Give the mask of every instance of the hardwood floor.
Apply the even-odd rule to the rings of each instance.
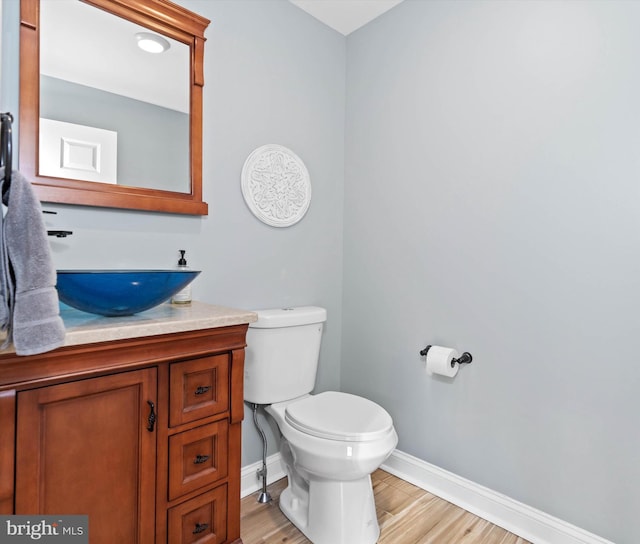
[[[378,519],[381,530],[379,544],[530,544],[529,542],[460,508],[382,470],[377,470],[372,476]],[[274,500],[268,504],[259,504],[256,499],[257,493],[243,498],[241,510],[241,536],[244,544],[305,544],[310,542],[300,531],[287,520],[278,507],[278,500],[281,492],[286,486],[286,477],[270,485],[268,489]]]

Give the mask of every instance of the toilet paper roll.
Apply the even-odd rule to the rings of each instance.
[[[426,357],[426,369],[429,374],[435,374],[453,378],[458,373],[459,365],[456,361],[452,368],[451,363],[454,358],[457,359],[459,355],[455,349],[435,345],[430,347]]]

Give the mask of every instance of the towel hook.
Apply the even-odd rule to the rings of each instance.
[[[3,189],[4,187],[4,183],[10,183],[12,172],[12,131],[13,115],[8,112],[0,114],[1,127],[0,146],[0,154],[1,164],[5,167]]]

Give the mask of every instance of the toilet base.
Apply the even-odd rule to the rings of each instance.
[[[344,481],[314,480],[305,481],[298,475],[289,474],[289,484],[280,497],[280,508],[287,518],[314,544],[374,544],[378,539],[380,531],[377,520],[371,480],[369,475],[358,480]]]

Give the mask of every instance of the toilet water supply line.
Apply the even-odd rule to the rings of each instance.
[[[257,414],[258,404],[252,404],[254,424],[261,437],[263,445],[262,468],[257,471],[257,477],[262,479],[262,491],[257,500],[260,503],[269,503],[272,499],[270,494],[267,490],[267,466],[266,462],[267,452],[267,440],[264,432],[258,423]]]

